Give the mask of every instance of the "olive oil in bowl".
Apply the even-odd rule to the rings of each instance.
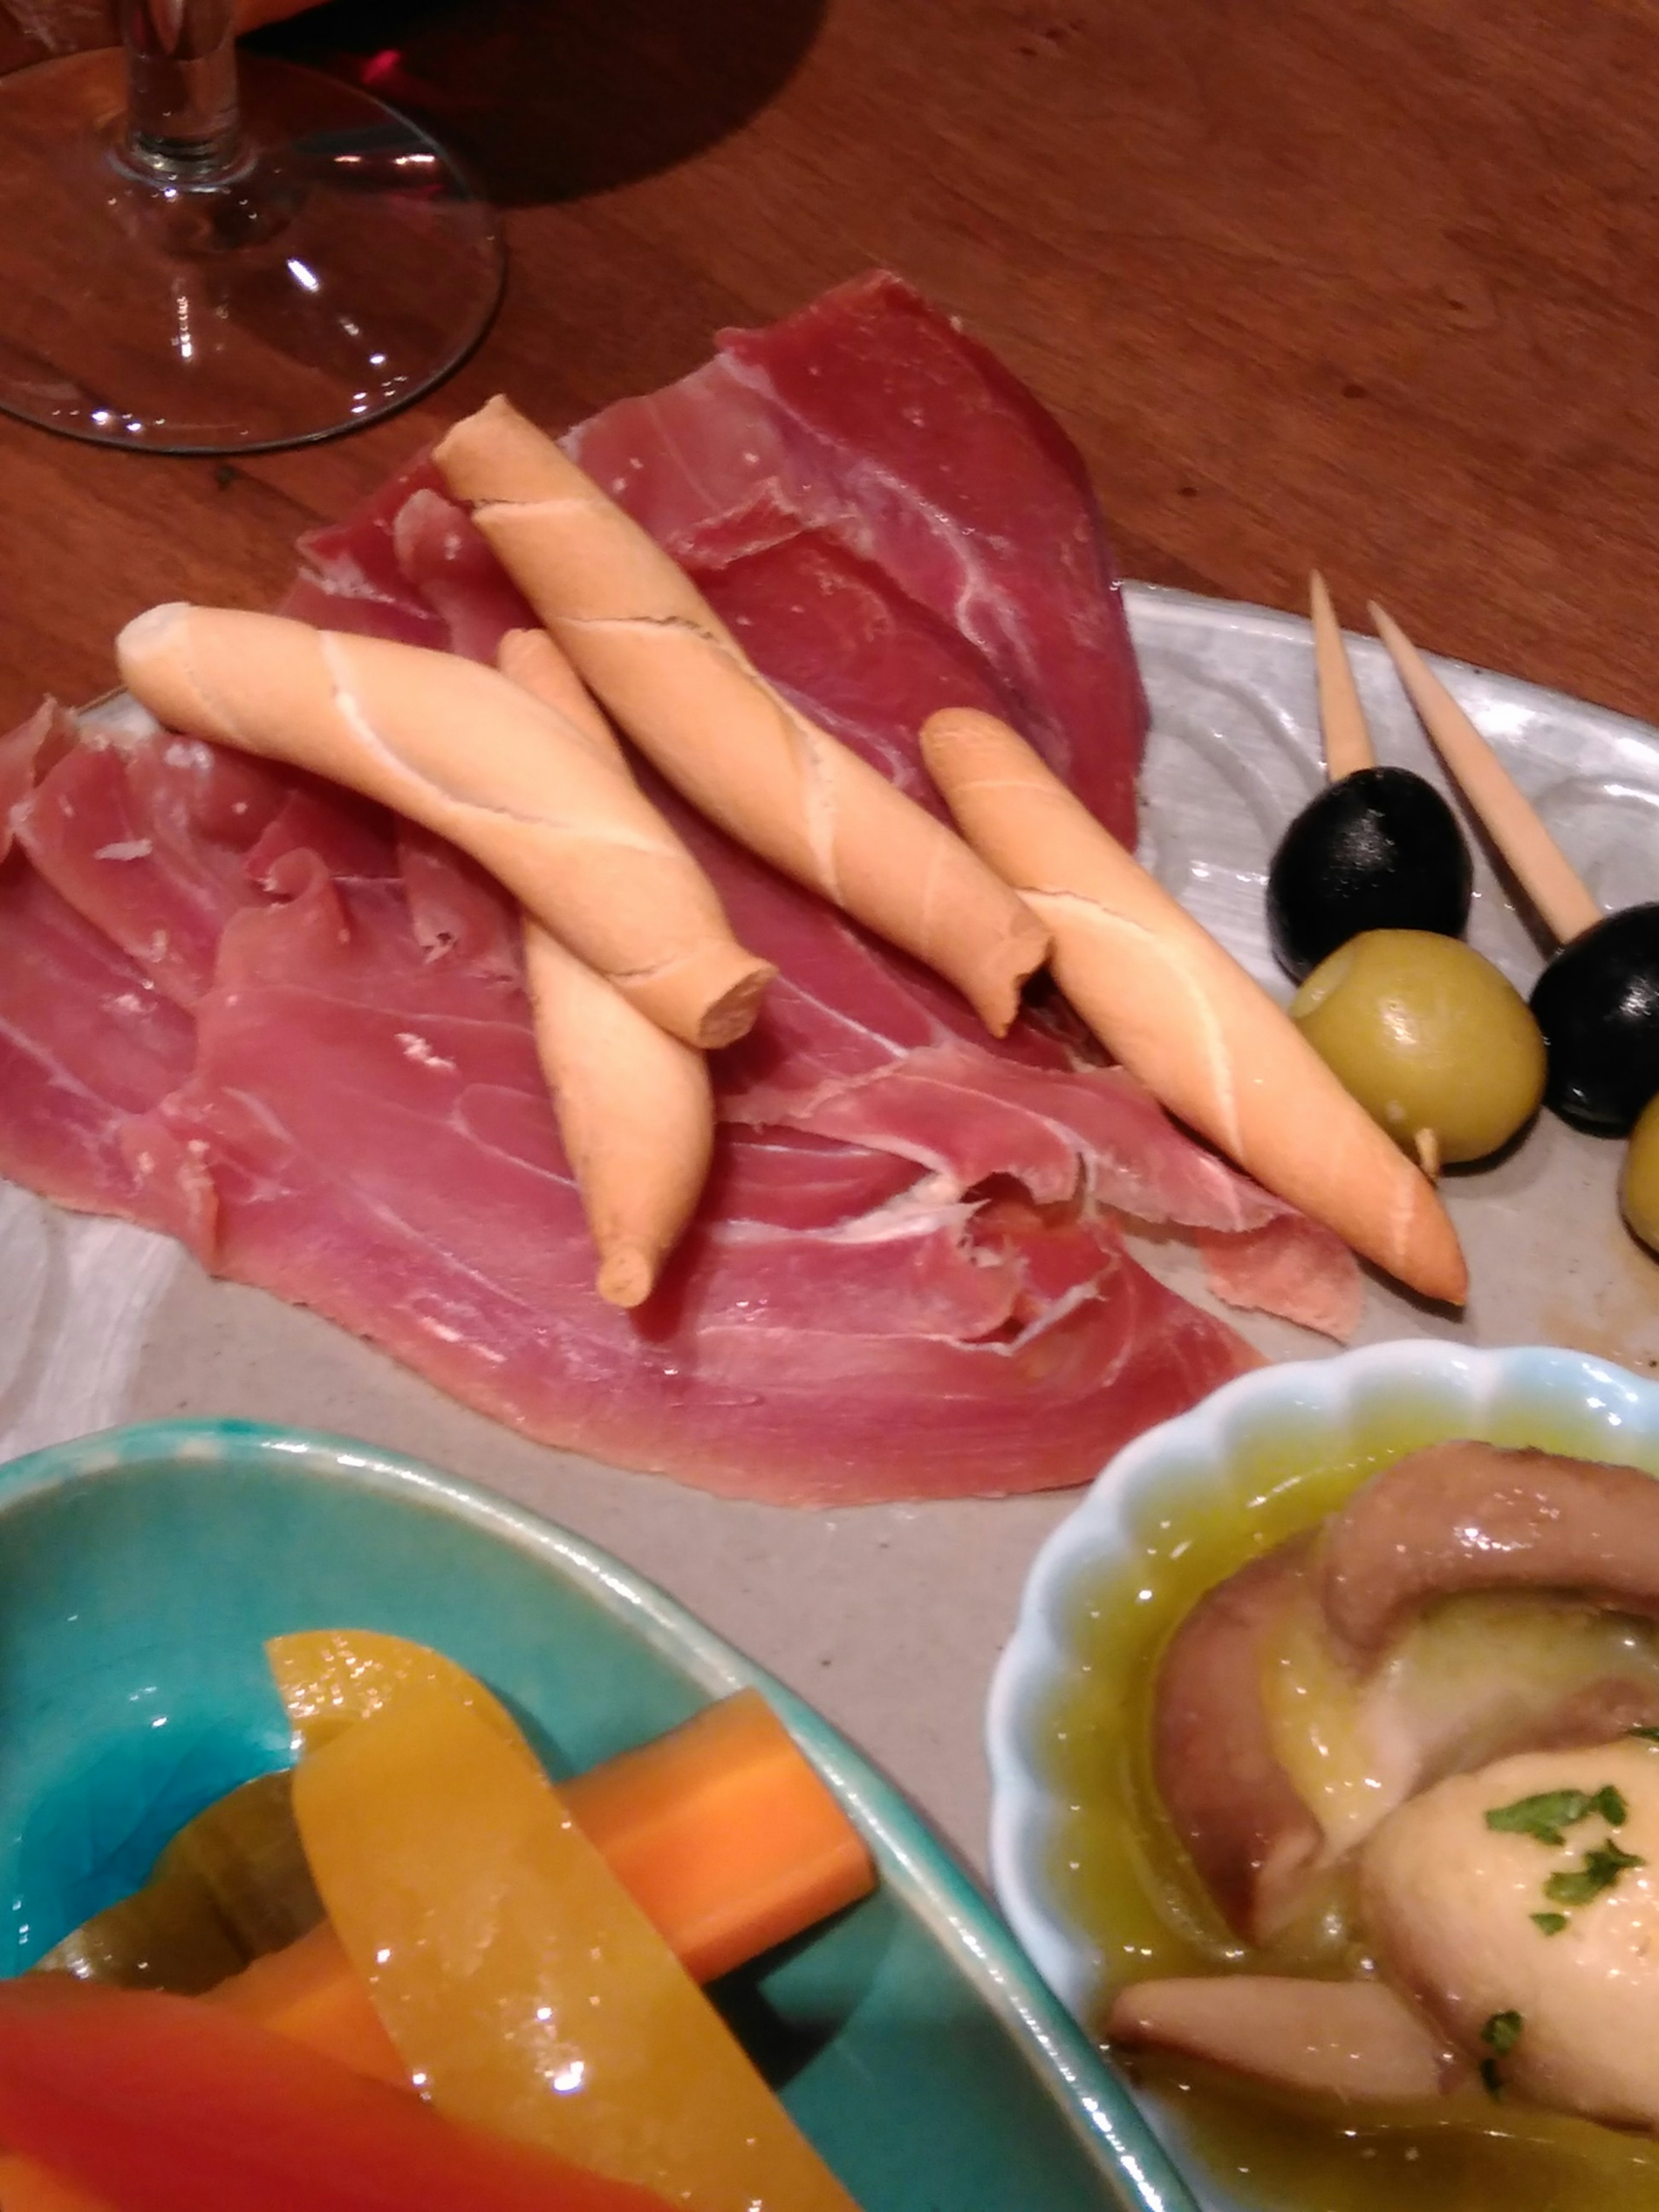
[[[1096,2017],[1117,1987],[1146,1978],[1239,1970],[1346,1974],[1361,1954],[1334,1888],[1330,1911],[1311,1917],[1269,1952],[1248,1950],[1227,1929],[1189,1865],[1152,1782],[1151,1713],[1158,1660],[1174,1629],[1203,1594],[1248,1561],[1318,1522],[1370,1475],[1417,1445],[1474,1431],[1437,1395],[1362,1395],[1342,1425],[1308,1412],[1234,1425],[1224,1465],[1198,1459],[1126,1498],[1114,1552],[1079,1569],[1065,1592],[1065,1673],[1051,1687],[1031,1739],[1041,1741],[1050,1808],[1046,1890],[1055,1917],[1092,1945],[1099,1960]],[[1126,2054],[1128,2072],[1206,2200],[1267,2212],[1397,2212],[1408,2196],[1414,2212],[1482,2212],[1505,2204],[1535,2212],[1651,2212],[1659,2203],[1659,2143],[1468,2089],[1420,2106],[1363,2106],[1267,2089],[1210,2067],[1163,2054]],[[1659,1672],[1653,1627],[1547,1600],[1506,1596],[1452,1599],[1425,1620],[1413,1662],[1422,1680],[1455,1674],[1472,1650],[1499,1643],[1522,1663]],[[1513,1407],[1486,1428],[1491,1441],[1604,1459],[1618,1456],[1595,1412],[1544,1401]]]

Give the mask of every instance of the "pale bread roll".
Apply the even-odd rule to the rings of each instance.
[[[971,709],[948,709],[930,718],[922,732],[923,755],[966,838],[1037,912],[1054,936],[1051,969],[1066,997],[1109,1049],[1174,1113],[1199,1130],[1268,1188],[1330,1228],[1356,1251],[1426,1297],[1461,1305],[1468,1294],[1467,1268],[1455,1231],[1431,1185],[1342,1086],[1282,1011],[1224,949],[1119,845],[1014,731],[994,717]]]
[[[133,694],[167,726],[309,769],[385,803],[466,849],[543,923],[658,1024],[690,1045],[725,1045],[748,1031],[773,969],[733,939],[713,885],[669,826],[630,781],[544,703],[496,672],[458,656],[370,637],[320,632],[283,617],[173,605],[155,609],[129,624],[117,641],[121,677]]]
[[[953,981],[999,1036],[1014,1018],[1022,982],[1042,963],[1048,941],[1038,921],[949,830],[772,690],[679,567],[554,443],[499,397],[448,432],[434,455],[455,497],[474,503],[474,520],[582,678],[637,745],[691,803],[732,836]]]
[[[622,1308],[635,1307],[650,1295],[663,1264],[696,1210],[712,1160],[714,1131],[714,1095],[704,1055],[666,1034],[533,921],[525,934],[526,972],[538,1056],[550,1088],[560,1132],[599,1258],[597,1286],[600,1297]]]
[[[601,1297],[626,1309],[642,1304],[698,1204],[712,1159],[714,1132],[714,1093],[703,1056],[644,1018],[616,988],[528,917],[525,926],[526,972],[538,1058],[549,1083],[561,1134],[600,1261],[596,1286]],[[500,671],[563,714],[571,728],[620,775],[630,773],[613,732],[563,655],[543,630],[507,632],[497,649]]]

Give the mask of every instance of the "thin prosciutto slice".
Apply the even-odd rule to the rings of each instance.
[[[1000,364],[894,276],[880,272],[832,292],[770,329],[726,332],[710,364],[666,391],[609,409],[571,435],[573,454],[694,572],[714,571],[745,552],[817,535],[869,556],[908,599],[957,634],[989,671],[1012,719],[1114,833],[1134,842],[1134,781],[1146,724],[1145,703],[1100,517],[1080,458],[1052,419]]]
[[[121,1217],[174,1234],[204,1256],[212,1249],[217,1197],[204,1161],[154,1118],[155,1109],[188,1076],[196,1048],[192,1024],[102,933],[70,907],[29,866],[15,860],[0,872],[0,1174],[66,1206]]]
[[[217,986],[198,1012],[202,1042],[196,1077],[164,1109],[172,1133],[210,1144],[223,1199],[222,1263],[241,1278],[318,1304],[468,1399],[539,1435],[636,1466],[689,1474],[714,1489],[845,1498],[946,1486],[928,1430],[946,1407],[1024,1401],[973,1443],[973,1462],[947,1486],[998,1489],[1028,1452],[1014,1433],[1039,1376],[1054,1412],[1071,1396],[1098,1395],[1101,1358],[1117,1359],[1154,1315],[1173,1324],[1152,1388],[1167,1404],[1232,1353],[1200,1316],[1184,1316],[1104,1233],[1073,1225],[1048,1231],[1024,1208],[1017,1232],[963,1207],[905,1202],[891,1159],[839,1146],[777,1157],[777,1140],[739,1135],[729,1140],[713,1204],[640,1323],[592,1296],[591,1243],[554,1133],[517,986],[423,954],[387,890],[371,886],[346,901],[321,877],[299,900],[233,922]],[[289,1079],[274,1084],[268,1066],[273,1033],[293,1054]],[[1026,1333],[1069,1297],[1078,1319]],[[1121,1275],[1123,1296],[1098,1295]]]
[[[140,740],[43,716],[0,744],[0,1170],[69,1204],[125,1214],[180,1236],[209,1267],[330,1315],[465,1400],[540,1438],[721,1491],[799,1502],[1013,1491],[1084,1480],[1115,1446],[1253,1361],[1237,1336],[1156,1282],[1124,1249],[1120,1218],[1188,1229],[1239,1302],[1266,1303],[1340,1333],[1355,1317],[1358,1279],[1340,1248],[1176,1129],[1127,1075],[1100,1065],[1060,1008],[1037,1009],[997,1045],[945,988],[663,799],[715,877],[740,934],[784,970],[753,1036],[716,1060],[723,1127],[706,1204],[657,1296],[631,1316],[597,1300],[590,1244],[532,1049],[514,915],[495,887],[441,843],[313,782],[164,734]],[[936,705],[981,702],[1018,719],[1109,819],[1128,830],[1144,714],[1092,501],[1060,434],[997,366],[891,278],[848,287],[770,332],[739,334],[686,383],[596,418],[572,442],[694,573],[769,675],[927,805],[913,732]],[[312,538],[288,606],[308,618],[487,658],[530,613],[465,517],[419,461],[349,524]]]
[[[674,386],[608,409],[566,439],[575,455],[686,567],[769,678],[922,804],[944,813],[920,760],[915,732],[941,705],[977,705],[1014,718],[1105,821],[1131,839],[1145,705],[1097,509],[1077,456],[1050,419],[995,362],[894,277],[879,274],[837,290],[768,331],[726,333],[714,360]],[[1188,1141],[1125,1078],[1080,1066],[1078,1042],[1028,1019],[996,1048],[954,993],[701,822],[641,763],[641,777],[718,884],[738,934],[781,969],[750,1036],[720,1059],[719,1109],[728,1121],[792,1127],[900,1152],[963,1190],[997,1171],[1015,1176],[1042,1202],[1082,1194],[1138,1217],[1192,1230],[1218,1294],[1344,1338],[1358,1325],[1362,1292],[1357,1266],[1334,1237]],[[313,535],[288,611],[339,628],[367,628],[492,659],[501,631],[534,618],[423,459],[346,526]],[[1019,1083],[1017,1062],[1079,1079],[1036,1094]]]
[[[728,1133],[703,1212],[659,1293],[637,1319],[605,1307],[592,1292],[592,1249],[534,1054],[521,983],[503,955],[513,917],[494,892],[436,848],[386,838],[356,853],[385,872],[337,875],[313,851],[293,848],[225,896],[213,975],[185,1011],[19,853],[1,877],[0,1066],[6,1171],[65,1202],[121,1213],[182,1237],[216,1270],[314,1308],[404,1359],[455,1395],[545,1439],[726,1492],[802,1502],[1016,1488],[1071,1480],[1114,1444],[1249,1364],[1238,1340],[1153,1281],[1129,1256],[1104,1215],[1044,1214],[1016,1193],[981,1205],[946,1197],[896,1155],[783,1129]],[[84,777],[81,750],[46,778],[28,817],[58,878],[106,909],[99,871],[123,870],[122,926],[143,950],[150,939],[138,901],[148,884],[159,915],[179,908],[158,836],[145,856],[98,860],[76,847],[53,780]],[[126,805],[167,788],[166,738],[90,748],[128,765]],[[245,764],[208,751],[231,792]]]

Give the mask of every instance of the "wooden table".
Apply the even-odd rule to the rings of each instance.
[[[1659,16],[1649,0],[1386,0],[1364,9],[1328,0],[486,0],[402,7],[342,0],[263,39],[346,71],[395,46],[399,96],[471,155],[506,210],[512,263],[507,302],[483,349],[445,391],[402,418],[325,447],[220,466],[86,450],[0,421],[0,715],[21,714],[46,686],[72,700],[105,687],[113,631],[141,605],[171,596],[258,604],[277,592],[299,529],[343,509],[447,418],[500,387],[555,423],[693,367],[718,324],[768,319],[870,263],[888,262],[963,318],[1028,381],[1082,445],[1129,574],[1281,605],[1299,605],[1309,564],[1321,562],[1351,623],[1377,591],[1429,646],[1659,716]],[[40,51],[10,34],[0,64]]]

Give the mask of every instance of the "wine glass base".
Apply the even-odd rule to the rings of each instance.
[[[0,410],[82,440],[152,452],[208,454],[258,451],[314,441],[369,422],[404,405],[452,372],[484,332],[500,297],[504,260],[495,216],[430,137],[367,94],[321,74],[252,55],[240,58],[245,157],[233,179],[187,187],[155,183],[122,153],[125,89],[122,54],[106,50],[40,64],[0,79]]]

